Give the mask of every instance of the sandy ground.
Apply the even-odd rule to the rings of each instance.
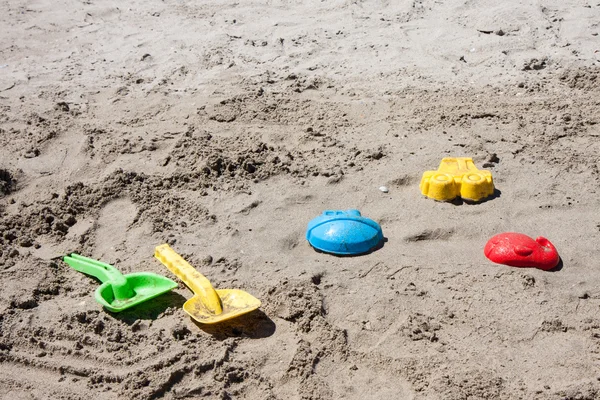
[[[600,162],[600,4],[596,1],[439,0],[405,1],[186,1],[4,0],[0,6],[0,396],[6,399],[149,399],[166,398],[267,399],[600,399]],[[145,305],[119,314],[106,313],[92,298],[99,282],[66,266],[59,257],[72,251],[114,264],[124,272],[150,271],[173,277],[153,256],[154,247],[167,241],[220,288],[242,288],[262,300],[262,310],[214,328],[195,324],[180,307],[192,293],[184,286]],[[387,241],[381,249],[362,257],[340,258],[315,252],[304,239],[307,222],[325,209],[357,208],[381,224]],[[468,156],[493,173],[500,196],[478,205],[437,203],[420,195],[418,184],[422,171],[435,169],[444,156]],[[488,238],[506,230],[546,236],[558,247],[564,264],[555,272],[490,264],[481,251]]]

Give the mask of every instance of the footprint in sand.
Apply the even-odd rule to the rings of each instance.
[[[404,237],[406,241],[410,242],[414,242],[436,240],[448,240],[454,235],[455,231],[452,229],[435,229],[431,230],[425,230],[421,232]]]
[[[116,251],[124,249],[128,234],[128,227],[132,224],[137,213],[137,206],[127,198],[122,198],[111,201],[105,205],[101,211],[97,222],[95,246],[98,254],[108,256]]]

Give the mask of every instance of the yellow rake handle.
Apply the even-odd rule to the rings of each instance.
[[[179,278],[194,292],[195,296],[198,296],[207,309],[216,315],[222,314],[223,308],[220,298],[207,278],[198,272],[166,243],[155,248],[155,257],[173,273]]]

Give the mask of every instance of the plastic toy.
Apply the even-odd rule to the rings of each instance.
[[[494,193],[494,186],[491,172],[484,170],[478,170],[473,163],[472,158],[461,157],[459,158],[443,158],[437,171],[426,171],[423,175],[420,185],[420,189],[423,195],[439,201],[450,201],[459,196],[468,201],[477,202],[482,200],[490,196]]]
[[[66,256],[62,259],[70,266],[76,270],[95,277],[102,282],[95,292],[95,300],[111,312],[119,312],[149,300],[169,291],[177,287],[177,283],[165,277],[149,272],[141,272],[124,275],[114,267],[108,264],[72,253],[70,256]]]
[[[204,324],[212,324],[231,319],[254,310],[260,307],[261,302],[248,293],[237,289],[214,289],[208,279],[198,272],[167,244],[155,247],[155,257],[181,280],[194,292],[194,296],[183,304],[184,311],[197,321]]]
[[[484,249],[484,255],[493,262],[517,267],[532,267],[544,270],[549,270],[555,268],[558,264],[560,259],[557,251],[553,244],[547,239],[543,237],[539,237],[535,240],[528,236],[520,233],[514,233],[511,232],[499,234],[491,238],[487,243]]]
[[[325,252],[340,255],[356,255],[365,253],[371,250],[379,244],[383,239],[383,235],[382,230],[379,224],[372,220],[361,216],[361,213],[357,210],[352,209],[347,211],[335,210],[329,210],[325,211],[319,216],[309,222],[306,235],[306,238],[313,248]]]

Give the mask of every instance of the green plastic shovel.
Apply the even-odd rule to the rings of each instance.
[[[67,264],[76,270],[95,277],[103,283],[95,292],[95,300],[111,312],[119,312],[151,299],[169,291],[177,287],[177,283],[167,278],[154,273],[146,272],[133,273],[124,275],[114,267],[108,264],[72,253],[70,256],[65,256],[63,259]]]

